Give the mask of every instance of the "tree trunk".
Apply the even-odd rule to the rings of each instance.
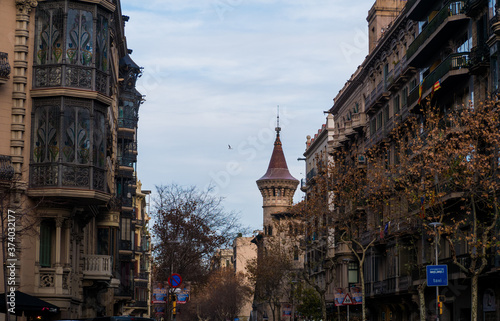
[[[362,303],[362,321],[366,321],[366,303],[365,296],[366,298],[365,291],[365,284],[363,266],[363,262],[361,262],[360,267],[360,275],[361,285]]]
[[[477,321],[478,319],[478,280],[479,274],[475,272],[471,278],[471,321]]]
[[[327,320],[326,302],[325,296],[325,292],[323,292],[321,296],[321,302],[322,316],[322,320]]]
[[[425,293],[424,291],[426,286],[424,285],[426,284],[422,284],[417,287],[419,300],[420,319],[421,321],[425,321],[426,319],[425,297]]]

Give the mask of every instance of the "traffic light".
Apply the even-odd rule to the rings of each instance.
[[[439,313],[440,315],[443,314],[443,304],[446,299],[444,295],[438,295],[438,301]]]

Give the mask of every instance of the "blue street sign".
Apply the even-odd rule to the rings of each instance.
[[[427,281],[427,286],[447,286],[448,284],[448,276],[447,265],[429,265],[426,267]]]

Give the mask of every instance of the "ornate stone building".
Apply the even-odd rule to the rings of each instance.
[[[14,254],[16,258],[15,289],[39,298],[59,308],[42,315],[53,320],[122,314],[131,300],[148,302],[147,290],[139,294],[134,290],[136,283],[147,289],[147,277],[136,279],[143,270],[136,264],[137,254],[149,251],[135,235],[147,220],[147,214],[139,214],[143,207],[144,193],[138,192],[136,172],[138,111],[143,97],[134,87],[143,70],[130,59],[123,28],[128,17],[122,15],[119,0],[78,1],[74,0],[43,1],[25,0],[7,0],[0,3],[0,142],[3,212],[4,218],[9,210],[16,214],[17,231]]]
[[[272,313],[277,317],[283,315],[285,308],[288,312],[291,299],[291,284],[293,280],[292,271],[302,268],[303,261],[297,256],[293,256],[298,245],[297,240],[288,237],[288,233],[293,229],[292,225],[295,219],[290,213],[290,209],[293,204],[293,197],[299,183],[289,172],[280,138],[279,117],[276,129],[276,137],[272,154],[266,173],[256,182],[263,199],[263,232],[259,234],[251,241],[257,245],[257,264],[266,266],[266,256],[277,250],[276,246],[281,247],[284,260],[290,260],[291,266],[285,271],[280,280],[275,280],[271,295],[267,286],[263,286],[261,282],[270,282],[266,277],[264,281],[257,276],[255,287],[255,295],[251,320],[260,320],[273,319]]]
[[[369,54],[336,96],[330,112],[335,126],[328,126],[325,130],[333,134],[320,136],[308,143],[306,149],[308,181],[315,177],[313,162],[320,152],[318,146],[328,145],[327,153],[341,151],[345,161],[365,170],[366,153],[380,148],[384,150],[383,160],[387,167],[398,163],[398,143],[393,131],[414,116],[424,125],[425,120],[420,111],[421,102],[429,100],[445,114],[461,106],[470,106],[498,92],[498,44],[499,30],[497,1],[430,1],[426,0],[390,1],[377,0],[369,11],[367,20],[369,25]],[[432,263],[432,253],[434,245],[422,236],[425,224],[418,216],[424,205],[398,200],[406,210],[398,211],[388,203],[379,212],[365,207],[361,208],[370,222],[360,234],[358,241],[365,245],[374,240],[367,253],[363,267],[368,320],[418,320],[423,305],[428,318],[435,318],[435,288],[426,286],[423,303],[416,290],[425,286],[427,277],[421,267]],[[439,245],[439,263],[448,265],[450,286],[441,288],[443,298],[441,320],[468,320],[471,314],[470,278],[453,263],[450,245],[443,241]],[[484,303],[487,297],[497,308],[500,289],[493,281],[498,278],[500,266],[498,256],[491,253],[479,283],[479,313],[486,320],[498,320],[498,309]],[[348,289],[352,285],[350,276],[360,274],[356,258],[347,251],[340,250],[342,246],[338,239],[332,246],[331,253],[337,259],[336,280],[329,292],[333,294],[336,288]],[[470,259],[463,246],[456,251],[460,262],[467,265]],[[456,218],[460,213],[451,207],[445,215]],[[446,191],[444,199],[448,201],[456,197],[452,191]],[[345,209],[335,208],[336,216]],[[454,291],[459,283],[462,289]]]

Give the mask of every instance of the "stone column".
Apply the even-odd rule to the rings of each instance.
[[[25,122],[27,103],[27,79],[29,55],[29,45],[28,41],[29,37],[29,29],[30,13],[31,9],[37,6],[37,0],[15,0],[17,10],[16,19],[15,42],[14,51],[13,78],[12,109],[11,114],[12,118],[11,129],[11,149],[12,163],[16,174],[21,175],[24,162],[24,158],[23,154],[25,145]]]
[[[56,239],[55,252],[56,250],[55,257],[55,284],[56,294],[63,294],[63,267],[61,263],[61,258],[62,236],[61,238],[62,230],[62,226],[65,219],[61,217],[56,217]]]

